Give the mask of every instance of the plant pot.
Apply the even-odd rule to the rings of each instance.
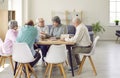
[[[119,25],[119,22],[115,22],[115,25]]]

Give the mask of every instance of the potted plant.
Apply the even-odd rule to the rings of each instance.
[[[98,32],[103,32],[101,33],[105,32],[105,30],[101,24],[99,23],[101,22],[97,22],[93,24],[92,25],[93,31],[95,35],[95,37]]]
[[[119,20],[115,20],[114,23],[115,21],[115,25],[119,25]]]

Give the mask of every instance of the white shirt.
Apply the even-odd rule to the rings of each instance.
[[[88,30],[86,26],[82,23],[80,24],[76,27],[76,32],[74,36],[75,37],[69,38],[65,38],[65,41],[75,42],[77,46],[88,46],[92,43],[91,42]]]

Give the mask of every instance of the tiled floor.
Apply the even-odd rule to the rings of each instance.
[[[120,43],[115,43],[115,41],[99,41],[97,45],[95,54],[91,57],[93,57],[93,61],[95,65],[98,75],[96,76],[94,76],[94,74],[90,65],[89,60],[86,60],[85,64],[84,65],[82,73],[79,75],[76,74],[77,72],[76,70],[75,72],[75,77],[72,77],[70,72],[67,71],[67,67],[66,70],[67,78],[120,78]],[[0,78],[13,78],[13,71],[12,71],[10,66],[8,65],[10,64],[6,64],[6,66],[4,70],[3,71],[0,67]],[[35,70],[37,74],[38,78],[44,78],[45,67],[40,66],[40,63],[38,63],[38,64],[35,68]],[[56,68],[54,68],[53,70],[52,77],[50,78],[63,78],[60,74],[59,70]],[[23,77],[21,78],[24,78],[24,74]],[[30,77],[33,78],[35,77]]]

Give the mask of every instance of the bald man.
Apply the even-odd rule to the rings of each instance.
[[[72,49],[72,59],[73,65],[74,69],[73,67],[74,70],[78,68],[77,65],[81,64],[80,63],[80,58],[79,60],[80,56],[79,58],[79,53],[83,53],[81,52],[86,53],[90,52],[91,48],[91,43],[92,43],[90,39],[89,33],[87,27],[82,23],[80,19],[76,17],[77,18],[75,18],[72,20],[73,24],[74,25],[76,29],[76,33],[75,33],[74,37],[70,38],[65,38],[65,41],[75,42],[76,44]],[[69,58],[69,53],[68,56]]]

